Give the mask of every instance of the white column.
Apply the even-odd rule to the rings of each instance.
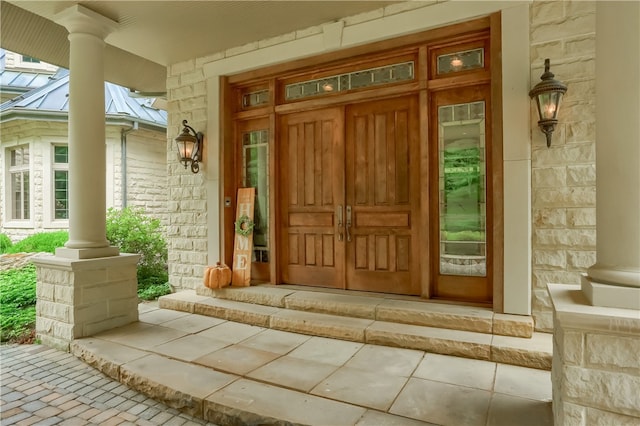
[[[596,227],[597,231],[596,264],[589,269],[581,287],[592,305],[635,309],[640,309],[640,122],[640,6],[639,2],[596,2],[596,159]]]
[[[75,5],[59,13],[54,19],[69,30],[70,52],[69,121],[69,240],[65,245],[66,249],[60,249],[55,253],[60,256],[75,258],[91,258],[118,255],[118,249],[110,246],[106,236],[106,157],[105,134],[104,61],[104,38],[117,27],[117,23],[80,5]]]

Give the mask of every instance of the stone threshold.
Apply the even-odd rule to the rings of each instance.
[[[551,370],[552,352],[552,334],[533,332],[532,320],[528,317],[496,314],[487,309],[428,303],[374,296],[358,296],[282,288],[273,286],[257,286],[234,289],[211,290],[203,287],[197,291],[188,290],[161,297],[159,301],[160,308],[198,314],[272,329],[371,344],[422,350],[427,352],[471,358],[546,370]],[[501,335],[510,330],[514,335]]]
[[[406,324],[475,332],[498,335],[529,338],[533,336],[534,322],[532,316],[498,314],[487,308],[472,306],[457,305],[426,301],[416,297],[327,289],[310,289],[309,287],[289,286],[258,285],[249,287],[229,287],[214,290],[201,286],[195,290],[197,295],[286,309]]]

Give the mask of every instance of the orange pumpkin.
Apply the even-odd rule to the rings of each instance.
[[[219,262],[217,262],[216,266],[207,266],[204,273],[203,282],[204,286],[212,289],[221,288],[230,284],[231,282],[231,271],[227,265],[223,265]]]

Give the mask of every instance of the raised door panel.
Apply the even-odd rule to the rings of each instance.
[[[339,107],[320,111],[296,113],[282,116],[280,124],[280,206],[281,276],[284,283],[344,288],[344,244],[337,241],[338,225],[336,221],[337,209],[343,202],[344,194],[343,110]]]
[[[417,223],[419,197],[417,184],[419,175],[418,104],[415,96],[349,106],[347,110],[346,119],[346,204],[351,207],[351,217],[346,252],[347,288],[352,289],[401,294],[420,294],[418,272],[420,250]]]

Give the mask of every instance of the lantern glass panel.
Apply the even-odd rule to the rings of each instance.
[[[544,120],[553,119],[557,119],[557,116],[562,96],[562,92],[547,92],[545,93],[541,93],[537,95],[537,101],[540,119]]]

